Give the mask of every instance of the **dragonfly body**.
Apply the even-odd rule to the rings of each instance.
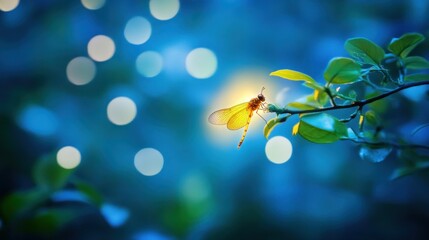
[[[250,122],[254,112],[260,110],[264,103],[265,98],[261,90],[261,93],[257,97],[253,98],[248,102],[241,103],[232,107],[219,110],[212,113],[209,117],[209,122],[216,125],[225,125],[226,123],[228,129],[233,130],[240,129],[244,127],[244,131],[240,141],[237,148],[240,148],[244,140],[247,133]]]

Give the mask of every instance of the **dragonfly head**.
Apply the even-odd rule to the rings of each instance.
[[[262,93],[265,88],[266,87],[263,87],[260,94],[258,95],[258,99],[263,102],[265,101],[265,98],[263,94]]]

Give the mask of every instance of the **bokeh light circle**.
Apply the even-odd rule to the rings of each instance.
[[[189,53],[186,58],[186,68],[189,74],[194,77],[199,79],[203,79],[211,77],[215,72],[217,68],[217,59],[215,54],[210,50],[206,48],[196,48]]]
[[[137,70],[142,76],[147,77],[154,77],[158,75],[161,71],[163,66],[163,61],[162,56],[158,53],[154,51],[147,51],[142,53],[137,57],[136,62],[136,68]]]
[[[153,148],[144,148],[139,151],[135,156],[134,160],[134,164],[137,170],[142,174],[146,176],[153,176],[157,174],[162,170],[164,163],[164,159],[162,154],[157,150]]]
[[[105,3],[105,0],[81,0],[82,5],[86,8],[90,10],[95,10],[99,9],[103,7]]]
[[[66,73],[68,80],[72,83],[76,85],[83,85],[87,84],[93,80],[95,76],[96,72],[96,66],[94,62],[90,59],[86,57],[76,57],[69,62],[66,68]]]
[[[178,12],[180,7],[180,3],[179,0],[150,0],[149,3],[149,8],[151,15],[155,18],[159,20],[168,20],[176,16]]]
[[[115,51],[115,44],[113,40],[109,37],[104,35],[97,35],[92,38],[88,43],[87,49],[88,51],[88,55],[95,61],[99,62],[103,62],[108,60],[114,55]]]
[[[265,147],[265,152],[268,159],[272,162],[277,164],[281,164],[284,163],[290,159],[292,155],[292,152],[293,148],[291,142],[286,138],[281,136],[277,136],[268,140]]]
[[[81,160],[81,155],[79,151],[79,150],[72,146],[66,146],[62,148],[57,152],[57,163],[63,168],[67,169],[71,169],[75,168],[80,164]]]
[[[135,45],[139,45],[144,43],[148,41],[150,37],[152,32],[152,28],[150,23],[146,18],[137,16],[132,18],[127,22],[127,23],[124,30],[124,35],[126,40],[130,43]]]
[[[18,7],[20,1],[18,0],[0,0],[0,10],[6,12],[12,11],[16,8]]]
[[[117,97],[112,100],[109,103],[107,107],[107,114],[108,118],[113,124],[118,125],[124,125],[128,124],[132,121],[133,121],[136,116],[137,112],[137,108],[135,103],[134,102],[134,101],[127,97]]]

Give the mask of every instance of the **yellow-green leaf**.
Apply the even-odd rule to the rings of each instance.
[[[299,122],[295,124],[292,129],[292,135],[296,135],[298,133],[300,122]]]
[[[282,122],[285,122],[290,115],[286,115],[288,116],[282,116],[284,117],[270,119],[265,126],[263,131],[264,133],[265,138],[269,139],[268,138],[275,126]]]
[[[379,126],[380,124],[380,120],[375,111],[371,110],[369,110],[365,113],[364,117],[365,115],[366,122],[374,126]]]
[[[364,121],[364,115],[360,115],[359,118],[359,124],[358,122],[359,126],[360,127],[363,125]]]
[[[288,69],[284,69],[282,70],[278,70],[270,73],[270,76],[275,76],[283,78],[288,80],[297,81],[303,81],[311,83],[316,83],[316,81],[311,77],[303,73],[296,71]]]
[[[326,92],[326,91],[315,90],[314,93],[314,100],[320,104],[322,106],[326,105],[326,102],[327,104],[329,100],[329,96]]]
[[[324,87],[318,83],[316,82],[304,82],[303,85],[307,87],[315,90],[324,91]]]

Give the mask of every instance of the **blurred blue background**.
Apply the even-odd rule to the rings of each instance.
[[[38,159],[47,154],[55,154],[65,146],[72,146],[79,151],[81,159],[73,174],[93,185],[109,203],[101,211],[111,217],[103,218],[97,214],[88,214],[61,229],[56,235],[68,239],[316,239],[368,238],[381,239],[423,238],[428,233],[429,210],[428,177],[420,174],[390,182],[388,177],[397,165],[394,156],[379,164],[359,160],[357,147],[349,142],[321,145],[309,143],[290,132],[296,118],[277,127],[270,136],[284,136],[291,141],[294,150],[291,159],[283,164],[275,164],[267,159],[265,148],[267,142],[262,133],[264,121],[257,116],[253,117],[248,134],[240,151],[236,148],[242,132],[208,124],[207,117],[211,112],[249,100],[257,95],[264,85],[267,102],[284,104],[308,93],[299,84],[269,77],[270,72],[285,68],[301,71],[321,81],[324,68],[332,57],[347,56],[343,46],[345,40],[352,37],[365,37],[385,47],[392,37],[398,37],[407,32],[419,32],[429,37],[429,2],[424,0],[333,1],[190,0],[174,1],[141,0],[119,1],[56,1],[52,0],[22,1],[14,8],[11,0],[0,0],[0,175],[0,197],[18,189],[32,187],[31,169]],[[402,95],[407,102],[422,101],[417,91]],[[415,52],[427,57],[429,44],[425,42]],[[137,153],[143,149],[150,149],[150,154],[139,159]],[[411,130],[409,125],[399,128],[403,133]],[[146,164],[139,168],[139,160],[153,162]],[[268,119],[275,116],[271,114],[262,114]],[[111,102],[118,97],[124,101]],[[429,141],[426,134],[421,139]]]

